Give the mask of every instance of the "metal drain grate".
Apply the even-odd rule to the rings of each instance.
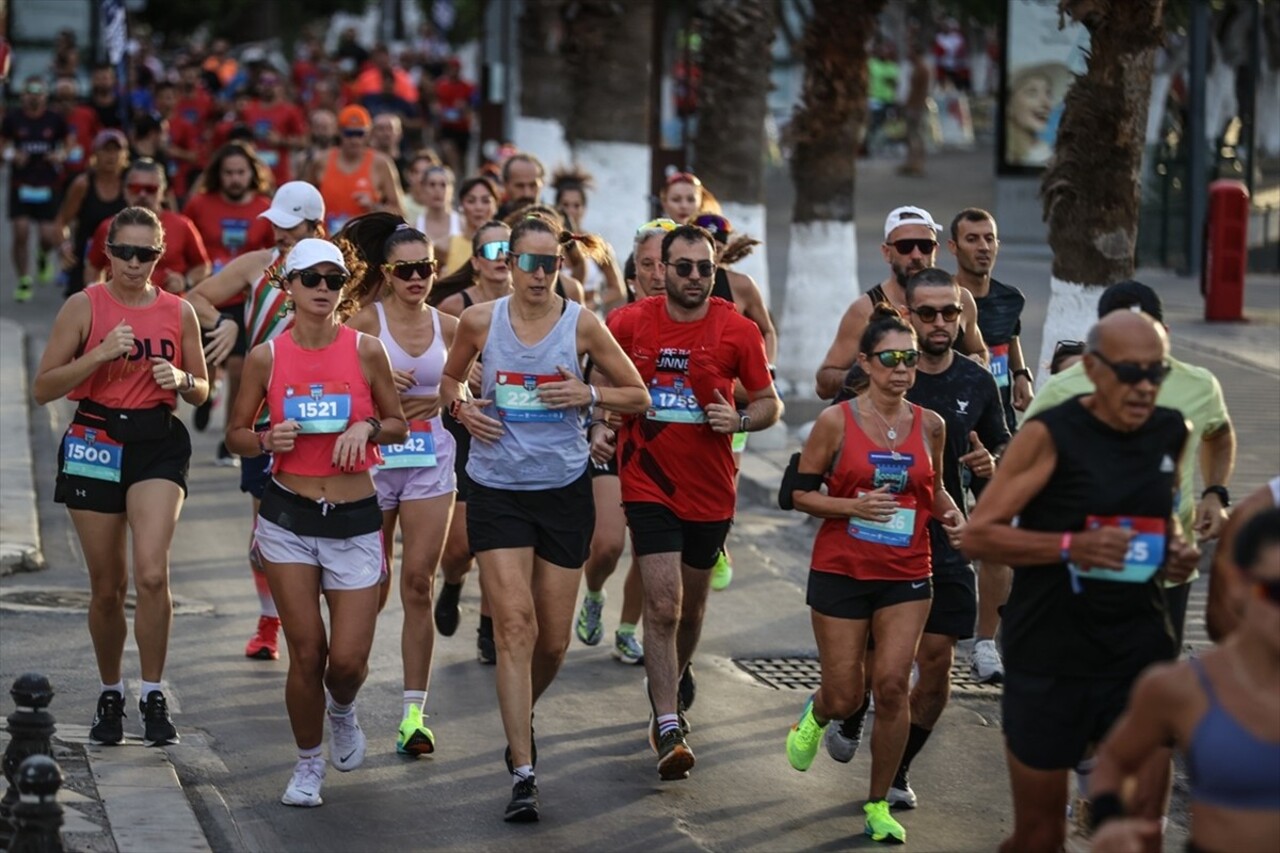
[[[815,657],[795,657],[753,658],[734,659],[734,663],[762,684],[775,689],[814,691],[821,685],[821,669],[819,660]],[[958,654],[951,675],[951,692],[970,696],[996,698],[1000,696],[1000,686],[977,683],[965,656]]]

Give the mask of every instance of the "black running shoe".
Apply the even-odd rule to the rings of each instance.
[[[678,695],[679,707],[685,710],[691,709],[694,703],[696,696],[696,682],[691,663],[683,671],[678,687]]]
[[[144,724],[144,745],[151,746],[179,743],[180,738],[172,722],[164,695],[159,691],[152,691],[145,701],[139,702]]]
[[[215,395],[211,392],[204,402],[196,407],[194,415],[194,427],[199,432],[204,432],[207,428],[210,422]]]
[[[93,721],[89,733],[90,742],[99,745],[119,745],[123,739],[123,719],[126,715],[124,695],[112,690],[101,692]]]
[[[505,811],[504,820],[510,822],[535,822],[539,820],[539,798],[535,779],[531,776],[514,783],[512,797]]]
[[[457,630],[460,619],[459,600],[462,587],[462,583],[454,584],[444,582],[441,588],[434,607],[434,618],[436,629],[441,636],[452,636]]]
[[[683,780],[689,778],[689,772],[695,764],[695,757],[678,727],[659,736],[658,747],[659,758],[657,767],[661,779],[665,781]]]
[[[496,645],[492,633],[492,627],[487,634],[482,627],[477,629],[477,656],[480,663],[487,665],[496,665]]]

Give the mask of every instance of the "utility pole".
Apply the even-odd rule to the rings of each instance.
[[[1209,0],[1191,0],[1191,13],[1188,31],[1189,39],[1188,155],[1188,169],[1187,182],[1188,202],[1186,267],[1182,271],[1185,276],[1199,274],[1203,265],[1207,200],[1209,142],[1207,137],[1206,114],[1206,83],[1208,60],[1210,21]]]

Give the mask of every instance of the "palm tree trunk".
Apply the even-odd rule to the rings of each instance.
[[[1052,159],[1042,178],[1041,195],[1053,259],[1050,302],[1042,341],[1041,374],[1058,339],[1078,339],[1096,320],[1096,305],[1103,286],[1132,277],[1139,215],[1141,165],[1156,50],[1162,42],[1164,0],[1060,0],[1060,10],[1089,29],[1091,40],[1087,70],[1068,90]]]
[[[519,64],[511,78],[518,81],[520,112],[511,131],[511,137],[520,149],[534,153],[551,169],[555,163],[569,160],[569,151],[565,136],[565,125],[571,112],[572,103],[568,95],[568,68],[563,55],[563,44],[566,38],[565,0],[523,0],[523,6],[518,20]]]
[[[649,109],[647,61],[653,36],[654,0],[577,0],[567,7],[567,37],[564,48],[572,106],[565,128],[574,161],[594,176],[595,188],[586,216],[588,229],[601,234],[614,245],[620,258],[626,258],[635,229],[648,218],[648,198],[643,190],[649,173],[648,116]]]
[[[810,388],[812,376],[834,336],[842,311],[859,294],[854,217],[855,154],[867,114],[867,41],[875,31],[875,19],[885,0],[814,0],[803,42],[804,74],[800,104],[796,108],[788,133],[792,145],[791,168],[796,194],[792,220],[785,309],[779,333],[779,367],[795,389]]]

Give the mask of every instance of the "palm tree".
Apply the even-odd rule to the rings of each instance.
[[[1077,78],[1066,95],[1052,159],[1042,178],[1041,195],[1053,257],[1050,301],[1042,341],[1041,365],[1048,364],[1056,340],[1076,337],[1096,320],[1096,306],[1102,287],[1133,276],[1140,197],[1141,165],[1155,54],[1163,39],[1164,0],[1059,0],[1060,12],[1087,27],[1092,40],[1085,74]]]
[[[780,349],[778,362],[783,375],[798,388],[807,387],[833,336],[844,308],[859,294],[854,223],[855,158],[867,114],[867,41],[875,31],[876,17],[885,4],[884,0],[813,0],[803,39],[804,72],[801,97],[787,132],[792,151],[791,168],[796,194],[793,210],[787,280],[787,297],[779,335]]]
[[[698,126],[693,142],[693,169],[713,192],[736,231],[762,238],[765,231],[764,185],[765,129],[774,26],[774,0],[701,0],[696,11],[701,21],[700,82],[698,93]],[[734,267],[755,279],[768,306],[770,293],[764,245]]]

